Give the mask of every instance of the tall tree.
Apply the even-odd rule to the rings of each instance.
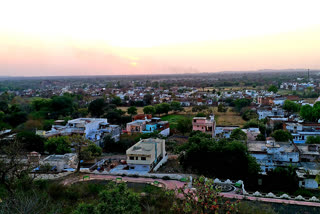
[[[304,105],[301,107],[300,114],[300,115],[304,120],[309,121],[313,121],[313,117],[312,112],[313,108],[309,105]]]
[[[277,86],[273,85],[271,85],[268,89],[269,92],[277,93],[278,91],[278,90]]]
[[[137,114],[137,108],[134,106],[132,106],[127,109],[127,113],[131,115],[131,118],[132,116]]]
[[[283,130],[278,130],[274,131],[271,135],[275,140],[275,141],[280,142],[286,142],[293,139],[293,138],[290,132]]]
[[[97,99],[93,101],[89,104],[88,110],[93,117],[99,117],[104,114],[106,105],[104,99],[100,98],[102,99]]]
[[[183,134],[184,136],[184,134],[192,131],[192,122],[191,118],[186,117],[182,117],[184,118],[179,119],[177,123],[177,130]]]
[[[245,132],[244,132],[239,128],[235,129],[231,132],[230,138],[234,140],[239,140],[243,141],[247,140],[247,136]]]
[[[143,112],[146,114],[154,114],[156,111],[154,107],[152,106],[147,106],[143,108]]]
[[[176,112],[178,111],[182,111],[183,109],[183,107],[182,107],[180,102],[172,101],[170,104],[171,109]]]

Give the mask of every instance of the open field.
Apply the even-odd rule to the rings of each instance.
[[[211,107],[208,109],[211,109],[215,116],[216,121],[217,125],[224,126],[235,125],[242,126],[245,122],[239,114],[240,113],[234,112],[233,113],[232,108],[228,108],[228,112],[219,112],[217,111],[217,107]],[[196,112],[192,112],[192,107],[184,107],[184,111],[176,113],[172,112],[168,112],[170,113],[161,117],[163,121],[169,121],[170,125],[170,128],[176,128],[177,122],[180,118],[187,116],[191,117],[197,114]],[[138,114],[143,114],[143,107],[137,107],[138,110]],[[128,107],[117,107],[123,111],[127,111]]]
[[[245,124],[246,122],[246,121],[242,119],[238,112],[234,112],[233,113],[232,108],[228,108],[227,112],[218,112],[216,107],[215,106],[213,111],[215,116],[216,122],[216,124],[219,126],[227,126],[231,125],[236,126],[241,126]]]
[[[143,110],[144,107],[136,107],[137,109],[137,113],[139,114],[143,114],[144,113]],[[117,108],[122,110],[126,112],[128,111],[126,110],[130,107],[117,107]]]

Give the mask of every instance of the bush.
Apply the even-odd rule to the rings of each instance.
[[[298,190],[294,192],[295,197],[296,196],[300,195],[304,197],[312,197],[313,195],[314,194],[310,191],[306,189],[298,189]]]
[[[172,179],[168,176],[163,176],[162,179],[165,180],[169,180]]]

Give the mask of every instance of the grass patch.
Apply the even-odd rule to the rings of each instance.
[[[174,114],[172,115],[168,115],[161,117],[162,121],[168,121],[170,124],[170,129],[175,129],[177,126],[178,120],[185,117],[189,117],[191,116],[181,115]]]

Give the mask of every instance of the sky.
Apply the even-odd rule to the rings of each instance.
[[[157,0],[66,0],[9,0],[0,0],[0,76],[49,76],[72,75],[109,75],[154,74],[231,71],[250,71],[262,69],[292,69],[301,68],[320,69],[320,0],[314,0],[202,0]]]

